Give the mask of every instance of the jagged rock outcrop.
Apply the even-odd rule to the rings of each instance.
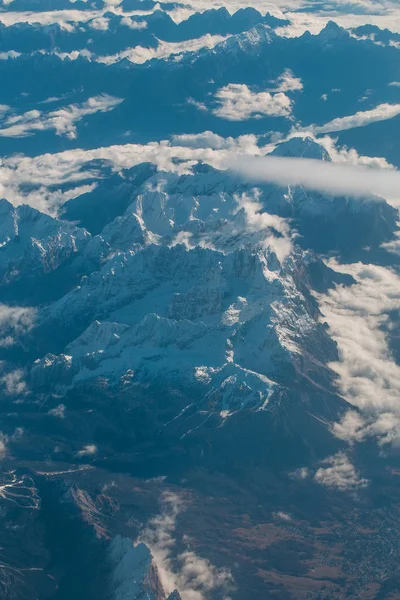
[[[39,277],[54,271],[73,256],[82,251],[91,238],[90,234],[84,229],[67,222],[54,218],[27,205],[14,206],[3,198],[0,202],[0,284],[8,284],[20,280],[25,277]]]
[[[110,580],[110,588],[112,600],[165,600],[166,596],[158,574],[158,570],[151,553],[148,547],[143,543],[134,545],[131,539],[122,537],[118,535],[112,541],[109,548],[109,559],[112,570]]]

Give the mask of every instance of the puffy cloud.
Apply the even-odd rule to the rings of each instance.
[[[107,18],[103,17],[97,17],[89,22],[89,25],[92,29],[102,31],[107,31],[109,26],[109,21]]]
[[[328,152],[333,162],[335,162],[359,166],[371,167],[379,169],[393,169],[396,168],[383,157],[372,157],[360,155],[358,153],[354,148],[347,148],[346,146],[338,147],[337,144],[337,140],[329,136],[324,136],[315,140],[324,147]]]
[[[0,304],[0,347],[6,347],[16,344],[16,337],[25,333],[33,327],[35,316],[35,309],[27,307],[10,306],[2,304]]]
[[[27,386],[25,380],[25,375],[22,369],[17,369],[7,373],[0,378],[0,384],[3,388],[5,393],[12,396],[19,395],[24,395],[27,391]]]
[[[368,484],[368,480],[361,478],[359,474],[348,458],[345,453],[339,451],[336,455],[329,457],[323,461],[324,466],[320,467],[316,472],[314,478],[316,482],[330,488],[335,488],[341,491],[354,491],[358,489],[366,487]]]
[[[339,271],[351,275],[357,282],[350,286],[338,286],[326,295],[319,297],[320,307],[329,325],[331,333],[338,343],[341,361],[332,365],[340,376],[341,388],[345,397],[361,409],[397,410],[400,391],[400,368],[394,362],[390,353],[384,328],[390,312],[400,310],[400,277],[391,269],[375,265],[365,265],[361,263],[349,265],[329,264]]]
[[[293,520],[292,519],[291,515],[287,513],[282,511],[277,511],[279,512],[273,513],[274,518],[278,520],[283,521],[289,522]]]
[[[238,204],[238,210],[243,210],[246,216],[246,230],[249,232],[269,231],[266,235],[264,243],[273,250],[281,262],[292,252],[293,248],[290,229],[288,222],[284,219],[278,216],[263,212],[263,206],[259,201],[259,195],[257,190],[253,190],[252,196],[245,193],[235,197]],[[274,232],[278,232],[279,238]]]
[[[295,137],[310,138],[325,148],[333,162],[357,166],[372,167],[379,169],[394,169],[396,168],[383,157],[372,157],[361,155],[358,153],[356,149],[338,145],[338,139],[327,135],[320,137],[315,136],[312,130],[299,131],[294,128],[286,138],[279,140],[281,143],[289,140]],[[270,151],[265,147],[265,154]]]
[[[221,118],[233,121],[239,121],[269,116],[278,117],[289,117],[291,113],[292,105],[291,99],[282,92],[272,94],[266,91],[262,92],[252,92],[248,86],[244,84],[230,84],[218,90],[215,96],[218,106],[212,110],[213,114]]]
[[[398,230],[395,234],[395,239],[394,239],[389,242],[383,243],[382,246],[384,248],[389,252],[396,254],[400,256],[400,230]],[[400,223],[398,223],[399,228],[400,229]]]
[[[310,471],[308,467],[302,467],[293,472],[289,473],[290,478],[296,480],[304,480],[308,478],[310,474]]]
[[[7,60],[10,58],[14,59],[17,58],[21,56],[21,53],[13,50],[11,50],[4,52],[0,52],[0,60]]]
[[[8,438],[6,435],[1,432],[0,433],[0,460],[4,459],[7,453],[7,446]]]
[[[76,453],[76,456],[81,457],[90,456],[94,456],[97,452],[97,446],[93,444],[89,444],[84,446],[81,450]]]
[[[278,78],[276,81],[276,85],[274,91],[277,92],[282,92],[299,91],[303,90],[303,84],[300,78],[295,77],[293,73],[290,69],[286,69]]]
[[[330,364],[331,368],[337,373],[339,389],[344,398],[361,412],[351,410],[347,412],[339,423],[333,424],[332,431],[337,437],[350,442],[359,442],[370,436],[376,436],[380,443],[400,443],[400,367],[396,363],[390,351],[386,334],[390,312],[400,310],[400,276],[389,268],[373,265],[356,264],[350,265],[337,265],[331,261],[331,266],[340,271],[352,275],[356,282],[350,286],[339,286],[318,298],[321,310],[329,327],[331,335],[338,345],[339,361]]]
[[[334,132],[346,130],[358,127],[366,126],[372,123],[392,119],[400,114],[400,104],[381,104],[373,109],[365,111],[360,111],[352,115],[337,118],[321,126],[312,125],[308,128],[316,134]]]
[[[362,415],[354,410],[348,410],[340,421],[332,425],[332,431],[336,437],[345,441],[352,445],[356,442],[361,442],[370,437],[377,438],[379,446],[383,446],[389,444],[398,447],[400,446],[400,416],[391,412],[383,412],[380,414],[370,415],[366,414]]]
[[[158,567],[161,581],[168,594],[177,588],[183,600],[204,600],[217,592],[221,593],[225,599],[234,586],[232,576],[229,570],[215,567],[209,560],[198,555],[188,548],[177,555],[175,548],[176,542],[176,524],[178,515],[184,507],[183,503],[177,494],[168,492],[163,494],[163,508],[161,513],[150,520],[140,537],[140,541],[144,542],[150,548]]]
[[[72,104],[47,113],[44,113],[38,110],[32,110],[20,115],[13,115],[6,118],[0,131],[0,136],[7,137],[26,137],[36,131],[51,130],[55,130],[56,134],[61,136],[65,135],[70,139],[76,138],[76,123],[86,116],[102,112],[107,112],[113,109],[124,100],[108,95],[99,95],[101,96],[92,97],[82,104]]]
[[[129,17],[123,17],[120,22],[122,26],[123,25],[126,26],[133,30],[142,30],[147,28],[147,22],[143,20],[144,21],[136,21]]]
[[[48,411],[48,414],[55,417],[62,419],[66,418],[65,417],[65,412],[66,408],[64,404],[59,404],[58,406]],[[86,449],[88,448],[87,446]]]
[[[256,135],[252,134],[243,135],[236,138],[230,137],[223,137],[210,131],[206,131],[198,134],[190,134],[174,135],[171,141],[171,145],[199,149],[226,150],[241,152],[254,155],[263,154],[273,149],[274,145],[260,147],[258,144],[258,139]]]
[[[352,410],[348,410],[343,417],[341,421],[333,424],[332,430],[336,437],[345,441],[352,443],[356,441],[359,442],[363,441],[365,437],[365,421],[359,412]]]
[[[9,306],[4,304],[0,304],[0,330],[6,326],[12,329],[18,333],[23,332],[31,328],[35,314],[35,310],[31,308],[25,307]]]
[[[400,87],[400,82],[394,81],[390,83],[389,82],[389,86],[396,87]]]

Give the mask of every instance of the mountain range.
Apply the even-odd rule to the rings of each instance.
[[[3,3],[0,15],[0,154],[0,522],[1,542],[0,597],[9,600],[98,600],[391,599],[400,595],[398,534],[399,418],[399,219],[397,198],[399,99],[398,34],[372,24],[344,27],[325,17],[319,32],[289,32],[305,10],[312,25],[313,11],[299,3],[293,12],[233,7],[196,10],[185,4],[130,0],[121,3],[15,0]]]

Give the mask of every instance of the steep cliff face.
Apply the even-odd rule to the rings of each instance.
[[[159,577],[158,570],[148,547],[143,542],[135,546],[130,538],[124,538],[120,536],[116,536],[111,542],[109,550],[109,558],[112,568],[110,585],[112,597],[112,600],[165,600],[166,596]]]
[[[54,271],[76,254],[82,251],[91,238],[90,234],[85,230],[70,223],[53,218],[27,205],[22,205],[15,207],[9,202],[3,199],[0,203],[0,285],[5,285],[19,281],[25,278],[40,277]]]

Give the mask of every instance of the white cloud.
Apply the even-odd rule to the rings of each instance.
[[[278,28],[275,30],[278,35],[289,37],[297,37],[303,35],[306,31],[310,31],[314,35],[319,33],[325,27],[329,20],[333,20],[343,27],[352,29],[363,25],[370,24],[378,26],[381,29],[388,29],[393,32],[400,32],[400,17],[398,9],[397,0],[387,3],[380,1],[375,4],[375,10],[368,14],[359,12],[358,14],[354,13],[346,7],[346,10],[340,10],[341,6],[337,3],[337,9],[326,13],[323,9],[325,3],[320,5],[320,10],[315,10],[311,13],[304,11],[298,11],[299,5],[298,1],[294,12],[284,10],[283,17],[289,19],[291,24]]]
[[[174,135],[171,142],[172,146],[179,146],[197,149],[227,150],[241,152],[248,154],[261,154],[273,149],[273,145],[262,147],[258,146],[258,139],[256,135],[252,134],[243,135],[236,138],[230,137],[225,138],[210,131],[206,131],[198,134],[190,134]]]
[[[300,78],[295,77],[293,73],[290,69],[286,69],[278,78],[276,82],[276,88],[272,91],[278,92],[282,92],[299,91],[303,90],[303,84]]]
[[[361,414],[353,410],[348,410],[340,421],[332,425],[332,431],[335,436],[347,442],[351,445],[357,442],[361,442],[370,437],[377,438],[379,446],[390,444],[396,447],[400,447],[400,416],[391,412],[383,412],[379,414],[369,415],[365,413]]]
[[[290,477],[295,480],[303,480],[307,479],[310,475],[310,471],[309,468],[305,467],[301,467],[295,471],[290,473],[289,474]]]
[[[4,52],[0,52],[0,60],[8,60],[9,58],[13,59],[17,58],[21,56],[21,53],[13,50],[11,50]]]
[[[376,436],[381,443],[400,443],[400,367],[396,363],[389,349],[386,329],[389,322],[389,313],[400,310],[400,276],[390,269],[375,265],[354,264],[350,265],[341,265],[331,262],[330,265],[341,272],[349,274],[355,279],[356,283],[349,286],[339,286],[325,294],[318,297],[320,308],[329,327],[331,335],[338,345],[339,360],[329,365],[337,374],[339,389],[344,398],[361,412],[351,410],[345,414],[340,423],[333,424],[332,430],[336,436],[350,442],[361,441],[369,436]]]
[[[190,171],[190,167],[199,160],[222,169],[233,151],[226,149],[214,149],[206,146],[199,138],[197,145],[196,140],[184,139],[184,145],[171,145],[169,141],[151,142],[145,145],[135,144],[118,145],[88,150],[76,149],[54,154],[47,154],[36,157],[14,156],[0,160],[0,197],[4,197],[15,205],[25,203],[35,207],[44,212],[54,214],[59,206],[69,198],[78,195],[79,188],[67,192],[55,189],[56,185],[78,183],[83,180],[97,180],[100,174],[91,167],[84,168],[86,164],[93,160],[108,160],[116,172],[144,162],[151,162],[157,165],[159,169],[182,173]],[[264,149],[257,147],[254,137],[242,136],[237,139],[236,146],[244,152],[263,153]],[[27,193],[22,189],[25,183],[39,187]],[[228,137],[227,147],[234,146],[235,142]],[[190,147],[191,142],[200,147]]]
[[[20,440],[24,435],[24,428],[20,427],[17,427],[11,437],[12,440]]]
[[[337,140],[329,136],[323,136],[325,137],[320,137],[315,140],[327,150],[333,162],[365,167],[371,167],[379,169],[393,169],[396,168],[383,157],[372,157],[360,155],[358,153],[354,148],[347,148],[346,146],[338,147],[337,144]]]
[[[38,54],[45,55],[54,55],[63,60],[67,59],[70,60],[76,60],[81,57],[85,58],[90,61],[96,60],[96,56],[86,48],[82,50],[73,50],[69,52],[62,52],[55,50],[50,51],[40,50],[39,49]]]
[[[143,20],[141,21],[136,21],[132,19],[129,17],[123,17],[120,22],[123,25],[128,27],[133,30],[142,30],[147,28],[147,22]]]
[[[178,554],[175,548],[176,544],[176,524],[178,515],[183,508],[183,503],[176,494],[167,492],[163,496],[163,508],[161,513],[150,520],[140,537],[140,541],[144,542],[150,549],[155,559],[159,572],[161,581],[167,593],[170,593],[177,588],[183,600],[203,600],[218,592],[227,600],[227,596],[234,587],[232,575],[229,570],[215,567],[209,560],[198,555],[189,548]]]
[[[0,304],[0,347],[8,347],[16,343],[16,337],[27,332],[33,327],[35,316],[35,309],[27,307],[10,306],[2,304]]]
[[[59,404],[58,406],[48,411],[48,414],[55,417],[62,419],[66,418],[65,417],[65,412],[66,408],[64,404]]]
[[[345,11],[341,2],[331,3],[324,2],[318,8],[314,6],[312,14],[305,10],[310,4],[308,0],[257,0],[250,3],[246,0],[192,0],[168,12],[175,22],[181,22],[197,11],[202,12],[211,8],[225,7],[232,13],[241,8],[252,6],[264,14],[268,12],[291,20],[291,25],[278,30],[278,34],[291,36],[302,35],[307,29],[316,34],[324,27],[329,19],[333,18],[344,27],[352,28],[369,23],[377,25],[382,29],[387,28],[395,32],[400,32],[400,17],[398,13],[397,0],[381,0],[377,3],[369,0],[361,0],[352,3],[353,10],[347,2]],[[121,16],[128,16],[151,14],[157,8],[148,11],[140,10],[125,12],[121,9],[119,0],[109,0],[101,10],[63,10],[38,12],[19,11],[14,12],[9,8],[0,14],[0,20],[8,25],[20,22],[39,23],[44,24],[59,23],[62,27],[69,28],[75,23],[86,22],[92,19],[101,17],[109,11]]]
[[[92,59],[105,64],[113,64],[121,60],[126,59],[135,64],[142,64],[153,59],[166,59],[175,54],[178,61],[184,53],[197,51],[203,48],[212,48],[227,38],[223,36],[217,35],[206,34],[198,38],[190,40],[186,40],[181,42],[166,42],[158,39],[158,44],[155,48],[151,48],[139,46],[127,49],[114,55],[92,56]]]
[[[0,433],[0,460],[4,459],[7,453],[7,445],[8,439],[7,435],[6,435],[1,432]]]
[[[82,11],[78,10],[67,10],[42,11],[44,12],[36,11],[23,11],[13,12],[9,10],[0,13],[0,22],[4,23],[7,26],[13,25],[17,23],[39,23],[42,25],[47,25],[57,23],[62,27],[68,27],[68,24],[74,22],[86,22],[94,18],[102,16],[103,11],[94,11],[86,10]]]
[[[280,143],[282,143],[296,137],[306,138],[310,138],[318,144],[325,148],[333,162],[357,166],[368,167],[373,167],[379,169],[394,169],[396,168],[383,157],[371,157],[358,154],[356,149],[338,145],[338,139],[327,135],[320,137],[315,136],[312,130],[304,131],[300,132],[294,129],[293,129],[287,137],[279,140]],[[269,152],[266,147],[265,153]]]
[[[233,121],[240,121],[252,118],[259,118],[267,116],[280,117],[289,117],[291,113],[292,105],[290,98],[281,92],[273,94],[269,92],[252,92],[248,86],[244,84],[230,84],[218,90],[215,96],[218,106],[212,110],[213,114],[221,118]]]
[[[395,238],[389,242],[384,243],[383,242],[382,247],[386,249],[387,251],[397,255],[400,256],[400,223],[397,223],[399,230],[395,232]]]
[[[112,110],[124,100],[108,95],[102,95],[90,98],[85,102],[81,104],[72,104],[47,113],[44,113],[38,110],[32,110],[22,114],[9,116],[3,122],[3,126],[0,130],[0,136],[7,137],[26,137],[37,131],[54,130],[58,136],[66,135],[69,139],[76,139],[76,123],[86,116],[102,112],[107,112]]]
[[[361,194],[379,193],[395,201],[400,179],[399,173],[393,170],[363,169],[348,167],[347,162],[385,166],[380,160],[361,157],[351,151],[341,152],[329,138],[326,147],[335,148],[333,159],[344,164],[330,164],[319,161],[310,161],[272,157],[267,157],[258,162],[256,158],[272,150],[275,145],[258,146],[256,136],[248,135],[235,138],[223,138],[211,132],[205,132],[201,134],[176,136],[171,141],[151,142],[145,145],[135,144],[116,145],[89,150],[77,149],[34,157],[20,155],[3,158],[0,162],[0,195],[16,205],[26,203],[50,214],[55,214],[60,206],[70,198],[91,190],[78,184],[83,180],[99,180],[99,172],[90,165],[90,161],[101,160],[108,161],[115,172],[129,168],[144,162],[152,162],[161,170],[183,173],[188,173],[193,165],[199,161],[207,163],[219,169],[238,168],[251,180],[272,181],[280,185],[301,184],[321,191]],[[56,188],[62,184],[77,185],[74,189],[64,190]],[[26,183],[38,187],[28,192],[23,188]],[[319,172],[327,166],[327,171]],[[322,138],[323,144],[328,138]]]
[[[0,378],[0,384],[3,388],[6,394],[14,396],[15,395],[24,395],[27,391],[27,386],[25,381],[25,377],[24,373],[22,369],[17,369],[7,373]]]
[[[89,25],[92,29],[102,31],[107,31],[109,26],[109,21],[107,18],[103,17],[98,17],[94,19],[90,21],[89,20]]]
[[[8,336],[0,338],[0,348],[4,348],[9,347],[15,344],[16,342],[15,338],[14,338],[11,336]]]
[[[268,182],[280,185],[301,185],[309,189],[334,194],[341,194],[370,197],[374,194],[384,197],[396,204],[400,198],[400,172],[395,170],[371,168],[310,159],[269,156],[261,157],[239,156],[232,156],[230,167],[254,183]]]
[[[45,99],[37,103],[40,104],[48,104],[61,101],[61,100],[63,100],[63,96],[59,97],[52,96]]]
[[[9,328],[18,333],[25,332],[31,328],[32,326],[35,314],[35,309],[27,307],[21,307],[5,305],[6,304],[0,304],[0,332],[5,327]]]
[[[95,19],[103,18],[104,14],[111,12],[120,16],[140,16],[152,14],[156,8],[149,10],[136,10],[125,12],[117,5],[121,2],[107,2],[103,9],[95,10],[78,10],[72,9],[45,11],[14,11],[8,10],[0,13],[0,21],[7,26],[13,25],[17,23],[37,23],[41,25],[48,25],[56,23],[65,29],[70,31],[74,29],[74,24],[81,23],[86,23]]]
[[[396,87],[400,87],[400,82],[394,81],[390,83],[389,82],[389,86]]]
[[[330,488],[335,488],[341,491],[353,491],[368,486],[368,480],[361,477],[344,452],[340,452],[335,455],[323,460],[323,464],[328,466],[320,467],[315,474],[314,478],[316,482]]]
[[[238,205],[238,210],[243,210],[246,216],[246,231],[251,232],[265,232],[266,236],[263,243],[274,251],[281,263],[293,251],[290,228],[286,220],[278,216],[263,212],[263,206],[259,201],[259,194],[257,190],[253,190],[252,195],[244,193],[235,197]],[[274,234],[274,230],[280,234],[280,238]]]
[[[75,454],[79,457],[92,456],[94,456],[97,452],[97,446],[93,444],[89,444],[87,445],[86,445],[79,451]]]
[[[291,515],[287,513],[282,511],[277,511],[279,512],[273,513],[273,515],[277,520],[289,522],[293,520],[292,519]]]
[[[381,104],[373,109],[365,111],[360,111],[352,115],[337,118],[321,126],[312,125],[308,128],[316,134],[341,131],[359,127],[366,126],[372,123],[392,119],[400,114],[400,104]]]

